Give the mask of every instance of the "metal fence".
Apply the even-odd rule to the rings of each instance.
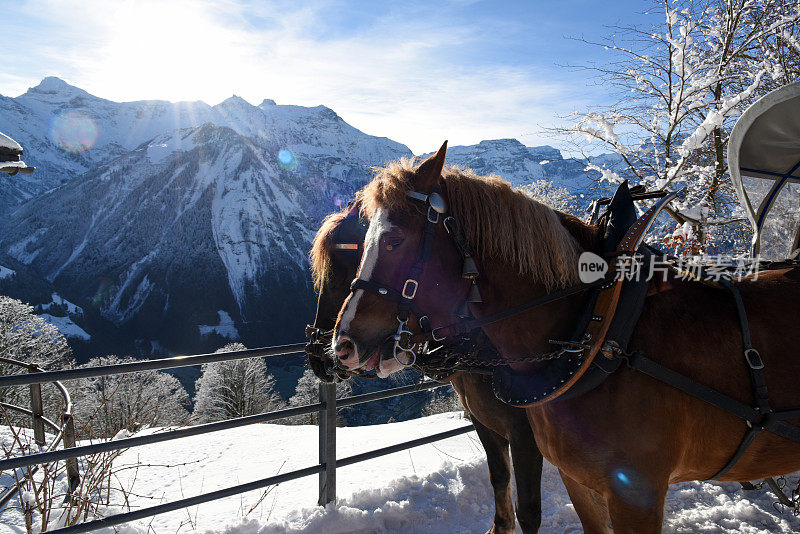
[[[336,412],[338,408],[374,401],[447,385],[432,381],[337,399],[335,385],[321,383],[319,387],[319,402],[260,414],[151,434],[79,446],[75,446],[69,394],[59,381],[151,370],[159,370],[193,366],[209,363],[260,357],[275,357],[303,352],[304,344],[297,344],[229,352],[159,359],[85,368],[45,371],[29,366],[29,374],[0,376],[0,387],[27,385],[31,387],[32,409],[11,408],[33,416],[35,441],[41,438],[44,444],[44,423],[59,433],[46,451],[0,460],[0,472],[25,467],[51,463],[63,460],[67,462],[68,486],[71,492],[77,487],[77,457],[162,442],[259,423],[263,423],[306,414],[319,413],[319,458],[317,464],[293,471],[167,503],[61,528],[51,532],[63,534],[87,532],[165,513],[316,474],[319,476],[319,506],[336,501],[336,469],[396,452],[473,431],[472,424],[343,458],[336,457]],[[42,418],[40,389],[37,402],[33,391],[45,382],[54,382],[65,395],[65,412],[70,426],[72,439],[62,439],[64,424],[60,427]],[[60,440],[64,442],[64,449],[53,450]],[[11,498],[7,494],[5,503]]]

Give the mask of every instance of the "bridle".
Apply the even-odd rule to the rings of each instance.
[[[441,194],[441,188],[438,184],[427,194],[412,190],[405,193],[409,198],[421,202],[426,206],[425,223],[417,255],[402,288],[398,290],[375,281],[356,278],[351,285],[351,294],[360,289],[397,304],[398,308],[397,316],[398,326],[393,338],[393,357],[401,366],[408,367],[414,365],[417,359],[416,346],[424,342],[442,342],[449,338],[466,334],[476,329],[530,310],[537,307],[605,285],[612,281],[609,276],[591,283],[577,284],[479,319],[473,318],[469,310],[469,303],[482,303],[477,283],[479,273],[473,258],[471,249],[455,218],[447,213],[447,205]],[[458,314],[462,319],[449,325],[432,328],[428,316],[413,302],[420,288],[418,279],[430,257],[434,233],[439,222],[443,225],[462,258],[462,278],[470,280],[470,286],[462,308]],[[417,317],[421,332],[416,334],[408,329],[410,313]],[[564,346],[559,352],[582,351],[586,347],[566,347],[570,342],[552,342]],[[410,354],[409,361],[403,362],[398,356],[403,353]]]
[[[401,366],[408,367],[416,363],[417,355],[415,348],[417,344],[426,341],[442,342],[446,336],[436,335],[441,328],[432,329],[427,315],[413,302],[419,290],[419,279],[425,264],[429,261],[433,239],[437,225],[441,222],[445,228],[463,259],[462,278],[470,280],[470,288],[464,302],[482,303],[476,280],[479,274],[471,254],[471,250],[453,215],[447,215],[447,204],[441,194],[441,187],[437,185],[432,188],[430,195],[411,190],[406,193],[409,198],[424,203],[426,208],[425,223],[417,255],[402,288],[398,290],[382,284],[360,278],[354,279],[350,288],[353,293],[360,289],[374,294],[383,299],[395,302],[398,306],[397,316],[398,326],[393,338],[393,357]],[[416,316],[425,339],[421,339],[407,328],[411,313]],[[409,360],[404,362],[399,357],[402,353],[409,354]]]

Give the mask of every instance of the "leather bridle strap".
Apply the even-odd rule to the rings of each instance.
[[[390,287],[379,284],[373,281],[357,278],[352,281],[350,288],[351,292],[361,289],[379,296],[387,300],[393,301],[399,305],[402,301],[407,300],[403,297],[401,292]],[[413,301],[408,301],[408,308],[419,320],[425,316]]]
[[[429,341],[440,341],[448,337],[464,334],[471,331],[542,306],[605,285],[614,281],[613,275],[591,283],[574,285],[513,307],[500,311],[485,317],[467,320],[436,328],[430,332],[411,336],[411,342],[418,343]]]

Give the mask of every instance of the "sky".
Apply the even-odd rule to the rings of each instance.
[[[328,105],[346,121],[368,134],[388,137],[409,146],[416,155],[434,150],[447,138],[451,145],[478,143],[482,139],[516,138],[528,146],[561,144],[545,131],[573,111],[607,103],[610,97],[605,88],[595,83],[590,72],[567,67],[610,60],[607,51],[575,40],[576,36],[595,41],[614,32],[611,25],[650,22],[656,15],[644,13],[650,5],[646,0],[565,0],[507,1],[443,0],[437,1],[245,0],[0,0],[5,27],[0,35],[0,95],[16,97],[48,75],[57,76],[97,96],[116,101],[158,99],[174,101],[199,99],[213,105],[236,93],[254,105],[269,97],[279,104]]]

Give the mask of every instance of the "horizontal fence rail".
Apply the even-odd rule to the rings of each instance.
[[[320,384],[320,402],[312,404],[146,435],[107,441],[61,450],[54,450],[0,460],[0,471],[43,464],[65,460],[74,465],[79,457],[190,437],[259,423],[263,423],[316,412],[320,413],[319,429],[320,455],[318,464],[293,471],[167,503],[61,528],[53,531],[62,534],[87,532],[165,513],[316,474],[320,476],[319,505],[335,501],[336,469],[422,445],[463,434],[475,430],[472,424],[395,444],[340,459],[336,458],[335,424],[336,409],[450,385],[433,381],[425,381],[420,383],[337,399],[334,384]],[[39,372],[20,375],[0,376],[0,387],[27,385],[145,371],[169,369],[193,366],[216,362],[261,357],[269,357],[295,354],[303,351],[305,343],[228,352],[148,360],[87,368]],[[62,392],[69,398],[65,388],[57,383]],[[24,409],[23,413],[34,415],[32,411]],[[57,426],[48,420],[48,426]]]
[[[159,370],[193,366],[216,362],[262,357],[281,356],[304,352],[305,342],[295,344],[227,352],[175,357],[151,360],[142,360],[134,362],[93,367],[39,372],[34,375],[21,375],[0,376],[0,387],[14,386],[65,380],[70,380],[152,370]]]

